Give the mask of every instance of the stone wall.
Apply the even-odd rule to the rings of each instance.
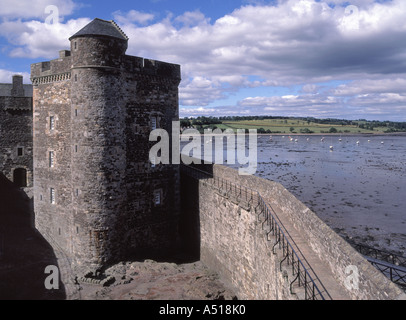
[[[0,172],[4,174],[9,180],[15,182],[19,187],[24,187],[27,193],[31,196],[31,189],[33,185],[33,173],[32,154],[33,150],[32,141],[32,87],[28,85],[23,85],[23,80],[21,76],[13,76],[13,84],[0,84]],[[19,173],[14,170],[20,170],[24,175],[19,177]]]
[[[358,267],[359,275],[358,289],[353,288],[350,290],[346,289],[348,295],[353,299],[367,300],[384,299],[396,299],[400,297],[406,298],[404,293],[375,268],[342,238],[329,227],[314,213],[282,186],[281,184],[254,176],[239,176],[237,171],[220,165],[214,165],[213,172],[217,176],[229,179],[238,184],[242,184],[247,187],[257,190],[270,205],[274,205],[278,207],[282,210],[283,214],[287,216],[301,234],[306,237],[313,250],[323,262],[327,264],[338,283],[344,288],[347,277],[346,268],[350,266]]]
[[[182,191],[182,217],[181,232],[183,241],[189,244],[188,249],[193,250],[198,246],[200,260],[206,265],[220,274],[223,281],[230,286],[240,299],[297,300],[299,295],[290,292],[290,283],[293,279],[288,277],[288,273],[280,268],[280,252],[272,253],[273,241],[268,241],[265,233],[262,228],[262,222],[258,220],[253,208],[239,205],[238,201],[230,197],[224,196],[221,191],[212,187],[211,183],[203,179],[199,181],[182,173],[181,177]],[[187,231],[196,229],[201,228],[196,239],[196,233]],[[195,248],[190,248],[191,244]]]
[[[70,240],[73,236],[72,223],[70,215],[72,203],[71,174],[71,133],[70,120],[71,116],[70,105],[70,81],[68,80],[34,86],[34,115],[33,119],[34,135],[34,153],[33,157],[35,182],[34,189],[35,221],[35,226],[48,241],[54,240],[62,248],[67,251],[71,251],[71,245]],[[54,191],[55,203],[51,203],[51,187]],[[50,163],[50,152],[53,152],[53,164]]]
[[[291,281],[287,276],[289,272],[279,272],[279,257],[271,253],[272,242],[268,242],[255,217],[255,213],[248,211],[231,198],[226,197],[209,183],[203,179],[198,182],[182,173],[182,193],[182,198],[189,204],[183,208],[182,214],[189,217],[189,225],[194,226],[198,225],[200,229],[200,237],[194,241],[200,243],[200,256],[203,262],[210,267],[220,271],[222,276],[236,287],[240,297],[246,299],[290,299],[300,297],[300,292],[296,295],[290,295],[287,283]],[[204,168],[215,176],[252,189],[258,191],[268,204],[278,207],[307,241],[318,256],[328,267],[330,272],[338,283],[351,299],[371,300],[380,299],[405,299],[405,294],[376,269],[347,243],[290,193],[281,184],[253,176],[239,176],[237,170],[218,165]],[[359,273],[359,280],[358,289],[345,287],[347,266],[357,266]],[[186,233],[185,237],[191,236]]]

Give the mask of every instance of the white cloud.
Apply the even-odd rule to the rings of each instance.
[[[58,56],[58,51],[64,49],[69,49],[69,43],[68,38],[89,23],[90,19],[85,18],[74,20],[70,20],[65,23],[60,23],[50,24],[34,20],[25,22],[17,21],[7,21],[0,24],[0,35],[5,36],[14,47],[9,53],[10,56],[15,57],[44,58],[52,59]]]
[[[77,6],[72,0],[7,0],[2,0],[0,7],[0,17],[8,19],[20,19],[39,18],[44,20],[51,12],[46,13],[46,8],[49,6],[56,6],[60,16],[70,15]]]
[[[175,18],[175,21],[181,23],[185,26],[189,27],[197,25],[204,23],[208,23],[211,19],[206,18],[203,13],[202,13],[198,10],[196,10],[192,12],[186,12],[182,15]]]
[[[113,13],[113,16],[116,22],[120,24],[125,24],[134,23],[144,25],[155,18],[153,14],[145,13],[135,10],[131,10],[128,12],[123,14],[121,11],[117,11]]]
[[[288,85],[304,83],[311,84],[339,79],[361,79],[370,74],[406,73],[406,61],[404,57],[406,45],[403,40],[405,35],[405,22],[403,18],[406,13],[406,2],[400,0],[379,4],[368,1],[356,2],[360,7],[360,29],[356,33],[350,28],[342,27],[345,16],[345,7],[330,8],[326,3],[309,0],[296,1],[291,0],[282,2],[277,6],[245,6],[211,23],[199,13],[186,13],[182,16],[172,19],[168,17],[161,21],[142,28],[130,23],[121,26],[130,37],[129,53],[182,64],[184,80],[200,76],[212,82],[212,87],[225,88],[224,83],[237,86],[247,86],[243,80],[238,83],[226,81],[244,75],[255,75],[261,78],[262,82],[257,81],[255,85]],[[192,28],[184,25],[180,28],[176,28],[176,22],[187,21],[187,17],[196,23]],[[201,105],[207,104],[207,99],[202,99]],[[218,98],[218,93],[212,97]]]
[[[361,98],[361,94],[368,94],[379,103],[389,103],[401,111],[405,103],[403,99],[406,80],[406,0],[395,0],[377,3],[371,0],[354,0],[349,2],[338,0],[284,0],[272,5],[267,5],[260,1],[255,5],[245,5],[213,22],[197,10],[174,16],[170,13],[158,21],[155,14],[133,10],[126,12],[117,11],[113,14],[115,19],[130,38],[128,54],[181,64],[183,80],[180,87],[180,103],[184,106],[190,106],[198,112],[200,107],[206,106],[201,112],[210,111],[210,104],[235,93],[242,88],[302,85],[302,91],[289,99],[281,97],[260,97],[253,99],[243,99],[238,106],[215,109],[224,112],[267,112],[301,112],[312,111],[327,114],[343,113],[348,114],[354,110],[367,110],[367,97]],[[6,8],[0,9],[0,16],[9,17],[0,24],[0,35],[7,38],[13,47],[8,53],[14,57],[51,58],[57,55],[58,50],[66,48],[69,44],[67,39],[91,20],[85,18],[67,21],[55,26],[46,25],[40,18],[41,10],[32,10],[31,17],[38,17],[37,21],[12,20],[12,17],[29,17],[29,13],[19,6],[12,10],[11,1],[5,0]],[[334,80],[352,81],[344,85],[328,89],[318,83],[327,83]],[[64,2],[57,0],[54,4],[61,4],[61,12],[71,12],[74,8],[72,1],[68,1],[62,10]],[[348,2],[357,7],[357,12],[346,12]],[[45,6],[46,0],[36,0],[33,7]]]
[[[406,78],[401,78],[397,77],[392,79],[391,78],[381,79],[366,79],[353,81],[347,84],[340,85],[331,92],[337,96],[351,96],[372,93],[380,94],[381,93],[396,93],[400,92],[402,93],[406,93]]]
[[[8,70],[0,69],[0,83],[11,83],[12,81],[12,76],[18,74],[23,76],[23,81],[28,84],[31,83],[30,80],[30,74],[25,72],[15,72]]]

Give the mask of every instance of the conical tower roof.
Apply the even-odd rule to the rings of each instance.
[[[95,19],[75,34],[68,39],[71,40],[77,37],[96,36],[105,36],[119,39],[127,41],[128,37],[124,33],[113,20],[109,21],[100,19],[96,17]]]

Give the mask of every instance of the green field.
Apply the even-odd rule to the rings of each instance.
[[[266,119],[262,120],[255,120],[233,121],[224,121],[220,124],[215,125],[222,130],[230,128],[234,130],[241,129],[258,129],[262,128],[266,131],[269,130],[273,133],[295,134],[306,133],[329,133],[331,128],[335,128],[338,133],[383,133],[383,131],[362,129],[355,125],[342,125],[320,124],[308,121],[289,119]]]

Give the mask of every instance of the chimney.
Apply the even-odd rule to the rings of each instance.
[[[11,95],[14,96],[19,96],[21,97],[25,95],[24,89],[23,86],[23,76],[19,75],[13,75],[12,82],[12,86]]]

